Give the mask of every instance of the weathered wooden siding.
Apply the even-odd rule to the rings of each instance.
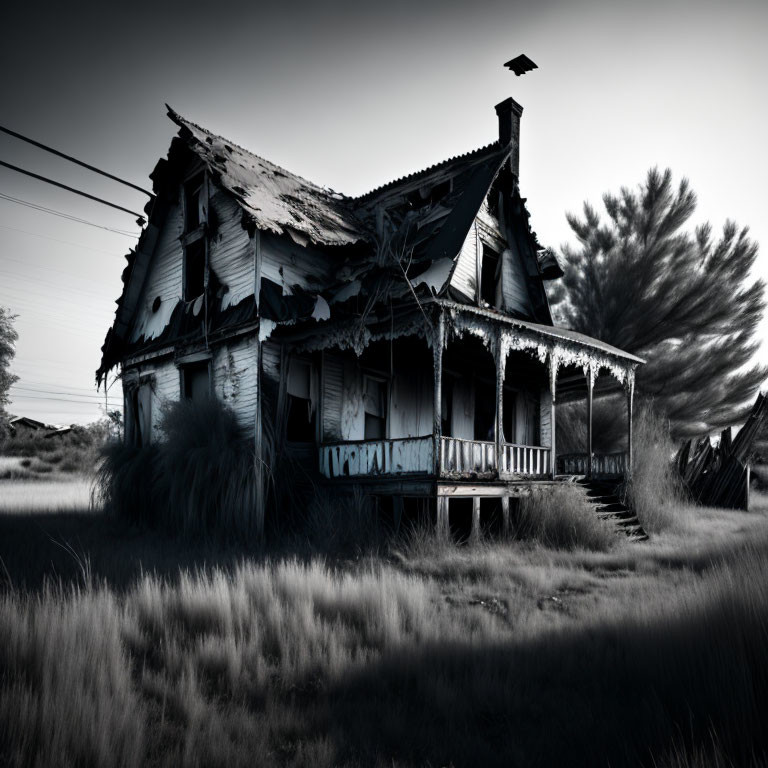
[[[281,349],[280,344],[271,341],[267,341],[262,344],[261,355],[262,353],[261,367],[263,376],[268,380],[276,384],[279,382],[280,374],[280,367]]]
[[[539,419],[540,429],[540,436],[539,441],[541,446],[550,447],[552,443],[551,416],[551,406],[552,400],[550,390],[547,388],[541,390],[540,397]]]
[[[150,404],[151,439],[155,441],[159,439],[160,435],[159,427],[163,408],[167,403],[177,401],[180,396],[180,379],[179,370],[172,360],[163,360],[159,361],[152,361],[125,368],[123,374],[126,381],[134,380],[143,382],[149,380],[151,393]]]
[[[182,297],[183,263],[183,247],[180,240],[184,229],[183,207],[177,203],[171,207],[162,228],[151,262],[135,318],[130,341],[137,341],[142,335],[149,339],[157,337],[167,325],[177,303]],[[241,213],[234,201],[225,192],[215,190],[209,205],[217,220],[217,232],[208,242],[208,263],[218,279],[228,289],[221,298],[221,308],[225,308],[254,293],[255,277],[255,260],[248,235],[241,225]],[[158,312],[152,312],[152,306],[157,296],[162,300]]]
[[[322,410],[322,441],[337,441],[342,439],[342,406],[344,390],[344,361],[341,355],[324,351],[323,356],[321,382],[322,392],[321,396]]]
[[[343,366],[343,388],[341,414],[341,432],[342,440],[360,440],[364,439],[365,422],[362,387],[362,374],[356,360],[351,358],[345,358]]]
[[[225,309],[229,306],[237,303],[248,296],[253,296],[255,281],[255,262],[253,250],[248,234],[241,226],[241,210],[230,196],[222,191],[216,191],[210,201],[211,208],[214,212],[218,221],[218,228],[216,234],[210,241],[208,255],[210,268],[228,289],[221,298],[221,308]]]
[[[183,213],[181,205],[176,204],[170,207],[158,238],[140,300],[136,312],[130,339],[132,343],[144,335],[148,340],[157,337],[167,325],[174,309],[182,294],[182,284],[183,252],[179,238],[183,231]],[[162,300],[158,312],[152,312],[152,306],[157,296]]]
[[[259,366],[257,337],[251,336],[217,347],[214,351],[212,360],[213,386],[216,396],[226,405],[234,411],[239,423],[249,436],[253,436],[255,427],[258,392],[258,373]]]
[[[475,303],[477,292],[477,224],[473,222],[458,257],[450,283],[452,289],[462,294],[468,301]]]
[[[501,255],[502,267],[501,283],[502,305],[506,311],[519,313],[525,316],[532,316],[532,305],[528,291],[526,278],[520,258],[514,249],[506,248]]]

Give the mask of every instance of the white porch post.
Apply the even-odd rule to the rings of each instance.
[[[441,459],[442,415],[442,359],[445,336],[445,323],[443,313],[440,309],[437,325],[432,337],[434,372],[433,415],[433,472],[437,484],[441,473],[442,463]],[[449,533],[449,498],[436,495],[436,526],[438,536],[447,537]]]
[[[633,405],[634,383],[634,371],[630,369],[627,373],[626,387],[627,405],[627,431],[628,437],[627,462],[625,475],[627,480],[631,479],[632,475],[633,445]]]
[[[503,389],[505,376],[506,354],[502,330],[498,330],[495,341],[496,345],[495,350],[496,376],[496,412],[495,429],[497,473],[500,475],[506,471],[504,464],[503,408]]]
[[[586,376],[587,382],[587,450],[588,456],[587,469],[588,477],[592,480],[593,474],[593,390],[595,374],[593,364],[590,363]]]
[[[433,421],[434,454],[433,458],[434,472],[435,477],[439,477],[441,469],[441,460],[442,412],[442,359],[445,336],[445,323],[442,309],[439,314],[437,326],[432,338],[434,373]]]
[[[558,364],[556,353],[553,349],[549,355],[549,381],[551,400],[551,417],[551,476],[554,481],[557,473],[556,442],[556,383]]]

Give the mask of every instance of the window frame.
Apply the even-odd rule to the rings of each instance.
[[[363,440],[385,440],[390,438],[390,404],[391,382],[388,376],[378,372],[364,369],[362,372],[361,389],[363,412]],[[371,380],[383,386],[383,408],[382,406],[383,415],[379,416],[367,410],[366,406],[367,400],[367,382]],[[372,418],[378,418],[383,420],[383,434],[381,437],[371,438],[366,437],[366,430],[365,426],[366,418],[369,414]]]
[[[188,373],[193,369],[202,369],[203,365],[206,367],[208,379],[208,397],[214,397],[212,359],[210,355],[206,355],[203,357],[192,355],[190,359],[184,359],[177,361],[180,379],[180,399],[194,401],[192,395],[187,393],[188,384],[187,379]]]

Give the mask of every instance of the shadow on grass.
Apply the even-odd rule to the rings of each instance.
[[[325,696],[324,718],[314,724],[315,732],[331,733],[339,762],[365,765],[518,766],[763,766],[768,764],[768,668],[766,664],[768,605],[756,613],[722,606],[654,624],[633,623],[560,633],[523,644],[472,645],[447,642],[421,649],[419,653],[395,654],[331,688]]]
[[[182,569],[193,570],[215,566],[228,568],[245,558],[259,557],[259,550],[201,542],[190,542],[131,525],[98,513],[84,511],[76,512],[0,514],[0,590],[7,587],[9,579],[15,588],[32,591],[40,590],[47,580],[64,584],[82,585],[86,578],[98,583],[105,581],[114,590],[123,591],[131,586],[142,573],[154,572],[173,581]]]

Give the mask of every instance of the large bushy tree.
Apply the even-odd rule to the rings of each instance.
[[[10,365],[15,353],[15,343],[18,337],[13,324],[15,317],[8,309],[0,306],[0,446],[7,436],[8,428],[8,415],[6,410],[9,400],[9,389],[18,378],[10,372]]]
[[[749,276],[759,248],[744,229],[727,220],[718,239],[713,238],[710,223],[691,228],[689,223],[696,207],[696,197],[685,178],[675,187],[670,170],[651,169],[636,190],[622,188],[618,195],[607,194],[603,196],[606,218],[585,202],[582,217],[568,214],[567,219],[579,243],[562,249],[567,265],[564,279],[551,297],[558,321],[648,360],[638,371],[636,391],[653,399],[657,408],[668,417],[673,437],[707,433],[739,421],[766,376],[766,368],[750,364],[760,344],[755,334],[765,306],[764,283]]]

